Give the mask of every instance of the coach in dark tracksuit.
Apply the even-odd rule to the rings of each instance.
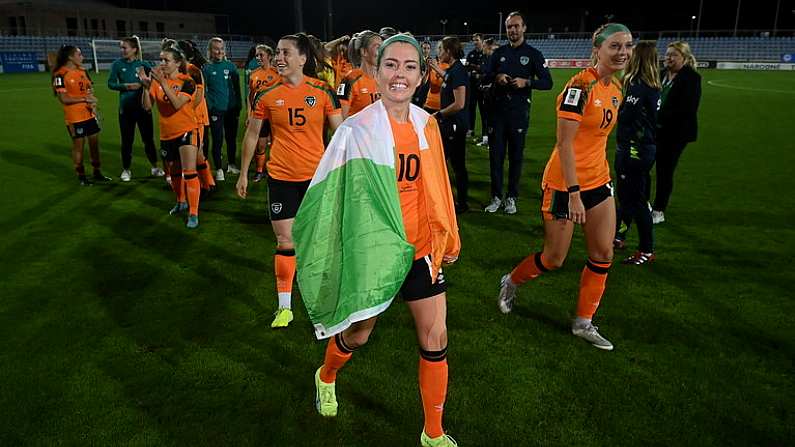
[[[655,197],[652,215],[654,223],[662,223],[665,219],[663,213],[667,207],[673,187],[674,172],[679,159],[687,144],[697,140],[697,115],[701,94],[701,77],[695,70],[695,60],[688,45],[683,42],[672,42],[667,48],[665,62],[666,68],[661,75],[662,84],[661,103],[658,118],[657,144],[656,181]]]
[[[480,107],[481,129],[482,135],[484,142],[487,131],[486,111],[484,109],[484,98],[480,88],[483,66],[487,63],[487,58],[482,49],[483,43],[481,34],[473,34],[472,41],[476,47],[466,55],[466,69],[469,73],[469,86],[468,91],[469,95],[468,106],[468,115],[471,134],[474,136],[476,117],[476,108]]]
[[[541,52],[526,43],[524,37],[526,28],[523,17],[518,12],[511,12],[506,20],[506,27],[509,43],[495,50],[489,59],[484,82],[494,81],[494,116],[490,121],[489,137],[492,202],[485,208],[486,212],[494,213],[501,207],[503,194],[503,166],[506,154],[506,143],[509,162],[508,190],[503,210],[508,214],[515,214],[518,195],[526,132],[529,124],[529,112],[532,89],[547,90],[552,89],[552,79]]]

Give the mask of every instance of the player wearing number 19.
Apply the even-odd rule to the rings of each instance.
[[[612,23],[599,27],[592,37],[594,66],[581,71],[571,78],[557,100],[557,142],[545,170],[542,182],[542,212],[544,227],[544,249],[527,257],[509,273],[502,277],[498,302],[499,309],[504,313],[512,311],[518,286],[547,272],[561,267],[568,253],[575,224],[583,225],[588,257],[581,276],[576,317],[572,325],[572,332],[600,349],[613,350],[613,345],[599,333],[591,321],[600,303],[605,288],[608,271],[612,263],[616,216],[609,166],[606,156],[607,139],[617,120],[617,112],[623,98],[620,81],[614,75],[624,69],[632,53],[633,41],[630,31],[623,25]]]
[[[324,125],[327,119],[332,131],[336,129],[342,121],[340,105],[331,87],[315,77],[321,62],[307,36],[301,33],[283,37],[278,43],[275,56],[275,65],[282,79],[271,87],[260,92],[254,97],[243,142],[241,165],[242,172],[247,173],[254,154],[263,121],[268,120],[271,126],[272,138],[270,157],[267,163],[270,218],[277,242],[276,252],[274,260],[279,305],[272,327],[286,327],[293,318],[291,307],[291,290],[296,268],[292,231],[294,218],[325,149],[323,137]],[[237,193],[242,199],[247,196],[248,177],[240,174],[237,184]]]

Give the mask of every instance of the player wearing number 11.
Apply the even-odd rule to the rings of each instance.
[[[283,37],[278,43],[275,56],[275,65],[282,79],[273,86],[258,93],[251,102],[252,108],[243,142],[241,169],[243,173],[247,173],[255,150],[264,120],[270,120],[272,136],[270,157],[267,163],[270,218],[277,242],[276,252],[274,260],[279,305],[272,327],[286,327],[293,318],[291,308],[291,293],[295,270],[295,253],[292,238],[292,225],[297,211],[325,149],[323,137],[324,125],[327,119],[333,132],[342,122],[341,109],[335,94],[328,84],[316,78],[321,62],[306,35],[300,33]],[[237,193],[242,198],[246,198],[248,181],[247,175],[240,175],[237,184]]]
[[[607,139],[617,120],[617,112],[623,98],[620,82],[614,75],[624,69],[632,53],[633,41],[630,31],[623,25],[612,23],[598,28],[593,36],[593,65],[571,78],[557,99],[557,142],[545,170],[542,182],[542,212],[544,223],[544,249],[527,257],[509,273],[502,277],[498,302],[499,309],[504,313],[512,311],[518,286],[562,265],[568,253],[575,224],[582,224],[589,256],[581,276],[576,318],[572,325],[572,332],[600,349],[613,350],[613,345],[599,334],[591,322],[602,297],[613,255],[612,239],[615,232],[616,213],[606,152]]]

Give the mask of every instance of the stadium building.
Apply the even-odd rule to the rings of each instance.
[[[0,35],[9,36],[36,35],[54,35],[78,37],[115,37],[132,34],[136,34],[143,38],[159,38],[167,35],[172,36],[221,33],[229,33],[229,19],[224,15],[179,11],[159,11],[143,9],[121,8],[100,0],[81,0],[77,1],[57,0],[0,0]]]

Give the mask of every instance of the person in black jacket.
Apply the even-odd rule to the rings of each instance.
[[[520,12],[511,12],[505,22],[509,43],[498,48],[489,59],[485,73],[485,83],[494,82],[494,118],[490,118],[489,141],[490,150],[489,154],[491,179],[491,200],[485,211],[493,214],[503,205],[505,214],[516,214],[517,204],[526,133],[529,125],[529,109],[532,89],[541,90],[551,90],[553,82],[544,57],[540,51],[525,42],[526,23]],[[506,155],[506,144],[509,168],[507,194],[503,203],[503,166]]]
[[[696,141],[697,135],[697,112],[701,95],[701,77],[696,71],[696,61],[687,42],[675,41],[668,45],[665,58],[665,68],[661,76],[662,81],[661,106],[659,111],[657,137],[656,185],[652,216],[654,225],[665,221],[664,212],[668,204],[673,187],[674,170],[683,151],[688,143]]]
[[[482,67],[486,64],[487,58],[483,49],[483,40],[481,34],[477,33],[472,36],[472,41],[474,45],[474,49],[469,52],[466,57],[466,68],[469,74],[469,84],[468,88],[469,98],[468,105],[470,129],[468,135],[474,137],[476,118],[476,109],[480,107],[481,127],[481,138],[475,139],[485,143],[487,140],[487,132],[486,117],[484,109],[483,96],[480,89],[482,74]]]
[[[456,213],[462,213],[468,211],[468,174],[465,161],[466,145],[466,134],[470,127],[468,111],[469,79],[466,70],[460,60],[463,56],[462,46],[458,38],[447,35],[441,42],[440,62],[448,64],[448,68],[444,71],[440,69],[436,61],[430,60],[430,68],[438,72],[443,78],[440,94],[440,110],[432,115],[439,121],[440,130],[443,140],[445,156],[450,162],[455,176],[456,194]]]
[[[648,263],[655,259],[652,217],[648,205],[650,182],[650,171],[655,159],[656,148],[655,141],[658,108],[660,103],[660,83],[658,69],[658,55],[655,41],[640,41],[636,45],[629,61],[624,79],[624,99],[618,113],[617,132],[617,147],[615,159],[615,167],[618,200],[616,237],[614,243],[614,248],[624,248],[627,234],[633,219],[637,223],[640,241],[637,252],[623,261],[624,264],[638,265]]]

